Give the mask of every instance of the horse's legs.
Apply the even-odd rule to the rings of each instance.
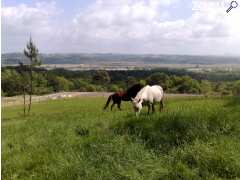
[[[163,105],[164,107],[163,103],[163,100],[161,100],[160,103],[160,111],[163,111]]]
[[[121,112],[121,102],[122,101],[118,102],[118,108]]]
[[[148,106],[148,114],[149,116],[150,110],[151,105],[150,104],[146,105]]]
[[[153,103],[152,105],[152,110],[153,114],[155,112],[155,108]]]
[[[115,104],[114,102],[111,106],[111,112]]]

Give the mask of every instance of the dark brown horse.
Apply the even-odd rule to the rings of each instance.
[[[117,92],[109,96],[105,106],[104,105],[104,110],[106,109],[111,101],[112,100],[113,102],[111,106],[111,111],[116,103],[117,105],[119,110],[121,110],[121,101],[131,101],[131,98],[134,98],[139,91],[140,91],[143,86],[142,84],[137,84],[135,85],[130,88],[125,92]]]

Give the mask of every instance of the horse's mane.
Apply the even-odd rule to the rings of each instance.
[[[135,97],[138,92],[143,88],[143,85],[139,83],[140,84],[136,84],[131,87],[127,90],[125,94],[125,98],[129,99],[130,101],[130,99]]]
[[[145,87],[143,85],[139,83],[140,84],[136,84],[129,88],[126,92],[126,93],[130,93],[133,92],[138,91],[143,87]]]

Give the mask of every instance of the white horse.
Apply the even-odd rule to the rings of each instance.
[[[163,99],[164,93],[162,87],[157,85],[152,86],[146,85],[148,86],[143,87],[137,94],[135,98],[132,98],[132,102],[134,110],[135,111],[137,116],[139,115],[143,105],[147,105],[148,107],[148,115],[150,111],[151,106],[152,108],[152,112],[154,112],[155,111],[154,106],[155,103],[160,103],[160,112],[163,108]]]

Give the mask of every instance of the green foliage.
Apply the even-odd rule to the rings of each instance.
[[[73,83],[67,80],[66,78],[58,76],[58,77],[55,78],[54,87],[55,91],[68,91],[73,87]]]
[[[205,94],[203,95],[208,96],[211,94],[212,90],[212,86],[210,82],[205,80],[203,80],[203,82],[202,80],[200,85],[201,89],[200,87],[201,94]]]
[[[4,69],[2,72],[1,76],[1,80],[2,90],[5,95],[8,96],[18,95],[22,93],[22,81],[20,75],[16,70],[12,69]]]
[[[114,91],[117,89],[121,88],[125,90],[130,87],[135,83],[150,84],[150,85],[157,84],[161,85],[166,93],[181,93],[202,94],[206,96],[215,95],[229,96],[230,95],[239,95],[239,81],[231,81],[227,82],[223,81],[219,82],[212,82],[204,79],[200,81],[188,76],[169,75],[165,73],[153,71],[130,71],[124,72],[90,71],[70,71],[61,69],[49,70],[51,71],[37,69],[33,69],[33,85],[36,86],[33,93],[36,94],[42,94],[51,92],[66,91]],[[30,81],[28,75],[17,68],[12,68],[8,67],[2,69],[2,83],[3,93],[7,96],[22,94],[21,86],[27,86],[26,82]],[[136,76],[129,76],[129,73]],[[19,80],[19,75],[21,75]]]
[[[86,86],[86,90],[89,92],[93,92],[96,91],[96,87],[94,85],[90,84]]]
[[[141,79],[139,82],[139,84],[143,85],[144,86],[148,83],[146,81]]]
[[[1,89],[1,97],[5,97],[6,96],[5,92]]]
[[[27,44],[26,49],[24,49],[24,55],[30,60],[29,65],[33,67],[35,66],[39,66],[41,65],[41,61],[39,57],[39,52],[36,46],[33,42],[31,36],[30,39],[28,43]]]
[[[178,82],[179,84],[177,86],[178,91],[181,93],[189,93],[198,94],[200,91],[200,86],[197,80],[195,80],[188,76],[185,76],[181,78],[180,82]]]
[[[128,75],[127,80],[126,84],[127,82],[127,87],[129,88],[138,83],[137,79],[135,77],[129,76]]]
[[[123,111],[104,112],[100,109],[107,99],[99,98],[83,97],[78,98],[50,101],[34,104],[32,116],[24,118],[19,115],[22,107],[8,107],[2,109],[2,161],[4,165],[2,169],[2,178],[7,179],[46,179],[143,179],[230,179],[240,179],[240,124],[239,120],[240,112],[240,98],[234,98],[167,98],[165,111],[148,116],[146,108],[140,117],[136,118],[129,103],[123,103]]]
[[[79,91],[86,92],[84,91],[89,91],[89,89],[94,89],[96,89],[92,87],[92,88],[91,87],[89,88],[89,87],[91,84],[87,81],[83,79],[73,79],[71,80],[73,83],[74,90],[75,89]]]
[[[150,84],[154,85],[155,84],[161,85],[166,92],[181,93],[188,93],[199,94],[201,91],[201,87],[198,81],[193,79],[189,76],[181,76],[183,77],[175,76],[169,76],[163,73],[154,73],[147,78],[147,83]]]
[[[169,90],[167,89],[171,88],[172,84],[172,82],[169,77],[169,76],[163,73],[155,73],[151,75],[147,78],[147,83],[151,85],[160,85],[162,86],[164,90]]]
[[[240,96],[240,80],[238,81],[236,81],[235,85],[234,83],[233,91],[234,95],[239,96]]]
[[[52,92],[52,88],[50,87],[48,87],[48,82],[44,74],[40,73],[38,73],[34,72],[33,75],[33,80],[34,78],[33,84],[34,82],[34,88],[35,86],[33,93],[37,95],[40,95],[50,93]]]
[[[116,85],[115,84],[110,87],[110,91],[115,92],[119,91],[120,88]]]
[[[84,87],[89,83],[86,82],[82,79],[78,78],[79,79],[72,79],[73,84],[74,88],[78,90],[83,87]]]
[[[221,96],[225,96],[232,95],[234,90],[234,88],[230,85],[232,84],[224,82],[220,82],[218,83],[217,83],[215,87],[215,91],[219,93]]]
[[[94,75],[93,76],[93,82],[97,84],[106,84],[110,83],[111,80],[109,75],[107,71],[106,71],[100,70],[102,71],[96,71]]]

